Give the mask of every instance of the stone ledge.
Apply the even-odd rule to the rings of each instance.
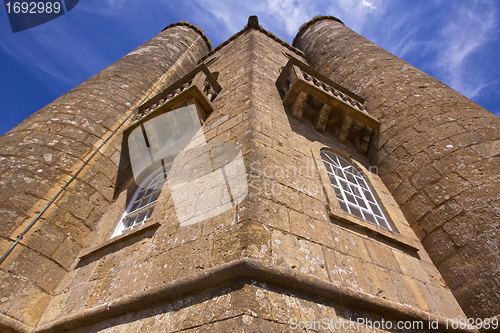
[[[337,219],[341,221],[355,226],[359,228],[381,237],[389,241],[412,251],[416,253],[420,250],[418,247],[416,242],[401,235],[387,230],[384,228],[372,223],[363,220],[349,213],[337,208],[330,204],[328,206],[330,213],[330,218]]]
[[[155,288],[148,289],[131,296],[127,296],[104,305],[97,306],[82,313],[69,316],[48,324],[43,325],[32,331],[40,333],[57,332],[74,329],[143,309],[214,287],[242,279],[250,279],[322,298],[341,304],[358,307],[358,309],[385,316],[389,316],[399,320],[422,321],[425,327],[429,327],[431,321],[437,321],[439,325],[436,331],[443,332],[479,332],[478,330],[466,329],[458,329],[454,330],[446,327],[446,318],[436,315],[365,293],[338,286],[332,283],[323,281],[315,277],[284,267],[277,268],[270,264],[255,259],[244,258],[188,276]]]
[[[136,229],[129,230],[121,235],[112,238],[96,246],[82,251],[78,259],[83,259],[87,258],[116,244],[143,233],[148,230],[159,227],[161,223],[157,222],[149,222]]]
[[[0,314],[0,331],[4,333],[26,333],[32,330],[32,327],[29,326],[17,320],[7,316],[3,314]]]

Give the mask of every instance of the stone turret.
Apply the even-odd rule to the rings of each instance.
[[[211,49],[211,44],[200,29],[188,23],[181,22],[167,27],[164,31],[142,46],[34,114],[0,138],[0,241],[3,254],[26,228],[32,220],[76,172],[96,149],[138,105],[158,82],[159,89],[177,80],[196,66],[199,59]],[[36,324],[64,276],[73,269],[79,254],[101,218],[115,198],[115,190],[122,180],[128,177],[125,168],[119,169],[122,151],[122,136],[115,135],[94,157],[77,177],[47,210],[23,238],[1,265],[2,302],[0,306],[2,314],[32,327]],[[168,71],[168,77],[160,83],[160,78]],[[182,61],[172,66],[184,54]]]
[[[500,314],[500,278],[498,271],[500,256],[498,249],[499,222],[500,164],[500,118],[496,116],[440,82],[372,43],[345,26],[337,18],[320,16],[303,25],[292,44],[305,52],[306,59],[312,67],[333,80],[365,98],[367,110],[382,123],[370,146],[369,156],[372,162],[379,167],[380,176],[398,204],[467,315],[476,318],[486,318]]]

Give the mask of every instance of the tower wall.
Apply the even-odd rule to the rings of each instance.
[[[500,278],[498,270],[500,259],[498,250],[500,191],[499,167],[500,163],[500,118],[489,112],[440,82],[403,61],[357,34],[332,17],[317,17],[301,27],[293,45],[304,51],[306,58],[310,65],[325,75],[365,98],[369,113],[381,120],[380,128],[369,149],[369,156],[373,164],[379,166],[380,176],[402,209],[408,220],[464,310],[469,317],[490,317],[500,313]]]
[[[358,318],[403,320],[411,318],[463,318],[463,313],[450,292],[441,282],[441,277],[380,179],[367,171],[368,159],[351,146],[339,143],[331,133],[319,133],[308,120],[300,121],[291,117],[276,86],[276,81],[290,54],[304,62],[301,53],[254,24],[233,36],[203,59],[211,72],[217,72],[222,90],[213,101],[214,110],[203,125],[204,138],[210,143],[234,143],[240,147],[247,176],[248,194],[243,201],[224,213],[190,225],[181,225],[174,201],[168,187],[162,190],[149,224],[157,226],[105,247],[135,189],[135,183],[118,184],[116,198],[99,221],[85,249],[94,248],[60,283],[39,324],[38,330],[46,332],[71,330],[98,332],[109,330],[136,331],[245,331],[289,331],[294,321],[354,321]],[[320,174],[325,167],[315,157],[323,146],[359,162],[395,221],[401,238],[416,245],[418,249],[410,249],[329,216],[324,188],[332,185],[322,182]]]
[[[211,49],[211,44],[200,29],[189,24],[181,22],[167,27],[164,31],[142,46],[34,114],[0,138],[0,249],[3,254],[37,214],[64,185],[91,154],[112,132],[151,90],[161,77],[171,69],[167,78],[158,88],[172,83],[195,67],[199,59]],[[131,176],[126,164],[120,164],[128,152],[122,152],[122,130],[126,123],[91,161],[71,184],[41,217],[0,266],[0,280],[2,299],[0,310],[4,323],[9,321],[9,317],[28,326],[35,326],[55,293],[56,288],[68,271],[72,271],[81,250],[86,244],[102,215],[108,212],[109,204],[116,199],[115,190],[121,181]],[[172,67],[196,40],[177,67]]]

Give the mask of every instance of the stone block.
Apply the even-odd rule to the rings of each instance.
[[[364,238],[352,232],[348,231],[333,224],[332,227],[334,242],[332,245],[336,250],[343,254],[359,258],[365,261],[371,262],[372,260],[369,254]]]
[[[414,224],[416,222],[433,208],[432,204],[430,203],[430,199],[421,194],[416,194],[409,200],[404,204],[403,204],[401,208],[410,225]]]
[[[0,302],[0,313],[6,314],[9,309],[15,302],[15,301],[25,287],[27,282],[19,277],[13,274],[2,271],[0,271],[0,293],[1,297]]]
[[[213,240],[213,264],[218,265],[245,257],[266,261],[270,261],[271,245],[271,231],[265,225],[251,221],[246,221],[221,231],[214,235]]]
[[[289,212],[291,231],[294,234],[314,242],[325,245],[330,246],[333,244],[333,235],[331,229],[331,224],[328,222],[324,222],[313,219],[306,215],[297,212],[291,209]]]
[[[302,206],[303,213],[309,216],[314,219],[327,222],[329,219],[326,210],[326,203],[324,200],[320,201],[303,193],[299,193],[300,198]]]
[[[151,258],[152,264],[152,269],[147,282],[147,287],[154,287],[169,283],[178,279],[195,273],[211,267],[212,265],[212,247],[208,237],[204,237],[191,242],[186,243],[174,248],[170,249],[154,258]]]
[[[111,284],[109,292],[107,296],[107,300],[110,301],[129,295],[143,291],[151,271],[153,260],[147,261],[138,261],[130,265],[120,269],[116,274]]]
[[[372,295],[396,302],[400,302],[400,299],[398,295],[397,290],[392,281],[391,276],[389,271],[371,263],[365,262],[362,266],[364,270],[366,278],[370,285],[370,292]]]
[[[297,237],[297,236],[283,233],[277,230],[272,231],[272,263],[275,265],[286,267],[304,274],[313,275],[323,280],[328,280],[325,258],[321,246],[317,244]]]
[[[7,316],[11,317],[29,326],[34,327],[38,322],[43,314],[51,299],[50,295],[35,285],[29,284],[23,290],[16,300],[16,301],[9,309]]]
[[[456,251],[456,247],[450,237],[441,228],[434,231],[425,238],[422,243],[433,260],[436,265],[439,265],[448,257],[454,252]]]
[[[370,287],[363,270],[362,266],[364,263],[357,258],[343,254],[332,249],[324,248],[327,267],[330,279],[331,282],[341,288],[346,288],[352,290],[356,290],[361,292],[370,293]]]
[[[442,178],[437,182],[433,184],[428,185],[424,190],[431,200],[437,205],[438,205],[460,193],[465,190],[471,187],[471,185],[467,179],[463,177],[456,173],[452,173]]]
[[[393,254],[401,270],[402,274],[408,277],[422,282],[426,284],[432,283],[431,282],[426,272],[422,266],[421,261],[417,259],[412,256],[405,253],[397,250],[392,250]]]
[[[53,321],[56,320],[66,305],[67,300],[69,295],[67,294],[63,294],[61,295],[57,295],[52,298],[44,313],[40,320],[39,324],[42,325]]]
[[[379,242],[375,240],[366,240],[365,243],[370,255],[372,259],[371,261],[376,264],[386,269],[394,272],[401,273],[401,269],[393,253],[394,252],[391,247]]]
[[[78,309],[88,309],[107,303],[106,299],[110,289],[114,277],[113,275],[109,275],[98,280],[81,285],[73,290],[70,295],[71,299],[76,301],[70,303],[68,299],[68,303],[64,311],[66,313],[73,311],[78,311]]]
[[[413,195],[417,193],[417,191],[412,184],[408,179],[405,179],[393,192],[393,194],[394,198],[399,205],[402,205],[406,203]]]
[[[240,221],[244,221],[249,220],[271,226],[272,227],[287,231],[290,231],[290,228],[288,216],[288,209],[273,201],[258,197],[259,196],[249,196],[240,204],[239,215]]]
[[[431,233],[432,231],[441,226],[449,220],[460,214],[463,210],[462,206],[454,200],[447,200],[444,204],[437,207],[433,209],[420,220],[419,224],[426,233],[427,234]]]
[[[60,209],[58,210],[49,211],[45,217],[48,224],[53,226],[66,236],[69,236],[82,247],[85,246],[87,239],[90,234],[90,230],[82,223],[83,222],[69,213],[69,212]]]
[[[1,207],[0,208],[0,235],[4,237],[9,237],[14,230],[25,222],[27,218],[24,216],[20,215],[15,211]],[[19,235],[12,235],[12,237],[16,237]]]
[[[52,255],[51,258],[57,262],[65,269],[69,271],[75,263],[82,249],[82,248],[69,237],[65,238]]]
[[[38,253],[33,250],[24,247],[24,250],[10,266],[8,270],[13,273],[34,282],[34,283],[47,292],[51,293],[54,292],[56,288],[66,273],[66,271],[53,261]]]
[[[56,249],[63,241],[65,237],[62,233],[52,227],[48,224],[42,221],[39,221],[27,232],[21,241],[24,244],[44,255],[50,257]]]
[[[423,187],[428,184],[431,184],[439,179],[440,179],[440,177],[439,173],[430,166],[425,166],[425,167],[416,172],[411,178],[411,180],[417,190],[421,189]]]

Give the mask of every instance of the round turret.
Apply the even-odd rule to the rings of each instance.
[[[366,99],[367,111],[381,122],[380,130],[374,135],[368,154],[374,164],[379,167],[380,175],[398,203],[447,283],[468,316],[484,318],[499,314],[500,309],[498,268],[500,264],[500,256],[498,250],[499,221],[500,165],[500,118],[494,115],[447,86],[372,43],[345,26],[336,18],[323,16],[315,18],[302,26],[292,44],[303,51],[307,60],[311,66],[331,79],[353,91]]]

